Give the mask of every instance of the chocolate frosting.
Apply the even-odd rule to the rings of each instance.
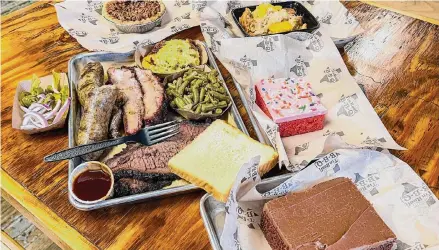
[[[262,217],[262,229],[272,249],[297,249],[304,250],[325,249],[332,250],[357,248],[364,249],[391,249],[395,240],[395,236],[376,212],[373,207],[358,190],[354,184],[347,178],[338,178],[319,184],[302,192],[292,193],[280,198],[272,200],[265,204]]]

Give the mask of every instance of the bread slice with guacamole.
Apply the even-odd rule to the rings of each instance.
[[[186,39],[173,39],[166,41],[162,41],[156,44],[153,48],[142,60],[142,66],[146,69],[148,69],[157,74],[171,74],[176,73],[191,67],[206,64],[208,60],[206,49],[202,42]]]

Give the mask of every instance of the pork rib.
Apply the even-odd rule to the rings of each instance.
[[[162,122],[166,114],[167,108],[165,104],[165,93],[164,88],[161,84],[157,76],[153,75],[152,71],[148,70],[144,70],[136,67],[135,72],[136,77],[140,84],[143,92],[143,102],[145,111],[144,113],[143,120],[146,122],[144,123],[149,125]]]
[[[123,120],[126,134],[134,134],[138,132],[142,126],[142,119],[144,115],[144,107],[142,98],[143,98],[141,89],[140,85],[136,79],[134,74],[129,68],[125,68],[117,69],[112,67],[108,69],[108,75],[110,80],[124,95],[126,101],[123,107]]]

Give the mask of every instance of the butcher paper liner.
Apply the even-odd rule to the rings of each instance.
[[[234,24],[234,29],[240,37],[242,34],[234,23],[229,12],[234,8],[259,4],[265,1],[245,1],[227,0],[219,1],[197,0],[162,0],[166,8],[166,12],[162,18],[161,25],[148,32],[142,34],[132,33],[124,33],[118,30],[114,24],[106,20],[101,14],[103,1],[95,0],[69,0],[55,5],[57,13],[58,20],[62,27],[85,48],[92,51],[128,52],[134,50],[137,44],[141,42],[155,43],[169,36],[189,28],[200,25],[200,15],[202,20],[208,18],[221,19],[230,24]],[[336,43],[354,37],[362,32],[360,25],[342,4],[337,1],[309,1],[305,2],[300,2],[315,16],[319,19],[321,26],[328,30]]]
[[[260,228],[262,210],[264,203],[271,199],[281,196],[292,191],[300,191],[318,183],[339,177],[345,177],[350,178],[361,192],[372,204],[376,211],[397,237],[397,250],[418,249],[439,249],[439,201],[418,175],[405,163],[390,154],[367,149],[347,149],[348,145],[343,145],[337,136],[330,136],[325,145],[325,152],[330,152],[278,186],[270,190],[259,192],[255,187],[261,180],[257,170],[259,162],[259,156],[252,159],[241,168],[231,192],[225,207],[226,214],[225,222],[220,241],[222,249],[257,250],[267,250],[271,249]],[[334,147],[339,149],[333,151]]]
[[[203,3],[199,4],[197,0],[192,3],[188,0],[164,0],[163,2],[166,8],[166,12],[162,18],[161,25],[148,32],[142,34],[134,33],[124,33],[118,30],[114,24],[106,20],[101,14],[103,3],[104,1],[89,0],[85,1],[71,0],[66,1],[55,5],[59,22],[64,29],[79,42],[82,46],[91,51],[99,51],[126,52],[133,51],[140,42],[146,42],[152,44],[181,31],[199,25],[198,9],[202,7]]]
[[[403,149],[392,138],[362,91],[350,74],[334,43],[324,29],[320,29],[312,34],[301,32],[294,32],[287,35],[275,35],[259,37],[234,38],[222,28],[221,19],[203,19],[201,26],[203,32],[212,50],[238,83],[243,87],[260,127],[264,130],[269,140],[278,151],[280,163],[289,166],[289,170],[295,171],[301,169],[322,152],[324,143],[327,137],[335,134],[341,136],[345,142],[360,147],[378,147],[392,149]],[[270,77],[277,78],[295,78],[299,81],[310,82],[314,92],[320,98],[323,105],[328,109],[323,130],[289,137],[280,138],[278,126],[269,118],[254,104],[255,100],[254,83]]]

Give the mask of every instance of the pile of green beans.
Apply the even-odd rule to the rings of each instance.
[[[189,69],[180,77],[167,84],[166,93],[171,100],[170,104],[172,108],[187,110],[199,114],[221,114],[225,108],[227,108],[230,102],[230,99],[226,90],[223,86],[218,78],[218,71],[212,69],[210,72],[206,72],[196,69]]]

